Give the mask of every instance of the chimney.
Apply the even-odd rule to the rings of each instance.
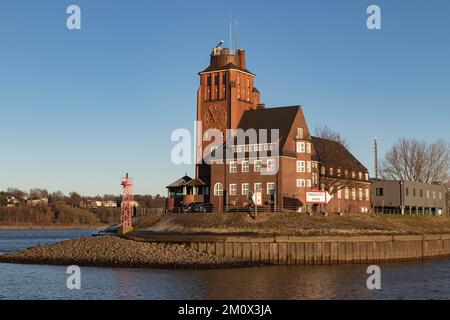
[[[238,49],[238,53],[240,65],[242,69],[246,69],[245,52],[245,50],[243,49]]]

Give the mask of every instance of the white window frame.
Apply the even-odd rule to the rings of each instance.
[[[306,142],[298,141],[297,141],[296,146],[296,152],[299,153],[305,153],[305,148],[306,150],[305,143]]]
[[[230,190],[229,195],[236,196],[237,194],[237,184],[235,183],[231,184],[230,185]]]
[[[273,182],[268,182],[266,186],[266,189],[267,195],[271,195],[270,191],[273,190],[277,189],[276,188],[275,183]],[[269,188],[269,186],[272,186],[273,184],[273,188]]]
[[[303,128],[299,127],[298,126],[297,131],[296,138],[299,139],[303,139],[304,135],[304,133]]]
[[[261,160],[254,160],[254,172],[261,172],[262,162]]]
[[[250,186],[249,183],[242,183],[241,188],[241,194],[242,196],[246,196],[248,195],[250,190]],[[246,186],[247,191],[245,194],[244,190],[244,186]]]
[[[230,161],[229,164],[229,173],[237,173],[237,161]]]
[[[306,180],[304,179],[296,179],[296,184],[297,188],[305,188],[306,186]]]
[[[254,183],[254,190],[255,192],[259,190],[259,189],[263,189],[263,184],[261,183]]]
[[[306,170],[305,165],[306,165],[305,161],[301,160],[297,160],[296,165],[296,169],[297,173],[305,173]]]
[[[242,161],[241,164],[241,169],[243,173],[245,173],[249,172],[249,161]]]
[[[275,159],[268,159],[266,165],[267,163],[267,172],[274,172],[275,170]]]
[[[364,189],[360,188],[359,187],[358,192],[359,201],[363,201],[363,190]]]
[[[219,182],[214,185],[214,196],[223,196],[223,185]]]

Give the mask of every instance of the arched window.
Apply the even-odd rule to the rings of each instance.
[[[220,183],[216,183],[214,186],[214,195],[217,196],[222,196],[223,194],[223,185]]]

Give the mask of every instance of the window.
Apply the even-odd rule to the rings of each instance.
[[[384,196],[384,189],[382,188],[376,188],[376,196]]]
[[[261,160],[255,160],[254,163],[254,172],[260,172],[261,170]]]
[[[361,188],[360,187],[358,191],[359,201],[362,201],[363,199],[363,189]]]
[[[345,178],[349,177],[348,176],[348,170],[345,170],[344,173]]]
[[[367,173],[365,173],[365,180],[368,181],[369,179],[369,174]]]
[[[321,167],[321,174],[324,175],[326,174],[326,168],[325,167]]]
[[[262,183],[255,183],[254,186],[254,190],[255,192],[262,189],[263,188]]]
[[[239,86],[240,82],[240,76],[238,76],[237,79],[237,83]]]
[[[235,161],[231,161],[230,164],[230,173],[236,173],[237,171],[237,162]]]
[[[317,184],[318,182],[318,177],[316,173],[313,173],[312,176],[312,182],[313,184]]]
[[[237,184],[230,184],[230,190],[229,194],[232,195],[237,195]]]
[[[370,191],[367,187],[367,189],[365,189],[365,195],[366,201],[370,201]]]
[[[329,171],[329,175],[332,176],[334,175],[334,171],[333,168],[330,168]]]
[[[342,194],[341,190],[343,189],[338,189],[337,194],[337,198],[340,199],[341,199],[342,195]]]
[[[416,197],[416,190],[417,189],[413,188],[413,197]]]
[[[322,183],[320,186],[320,190],[324,191],[325,189],[325,184]]]
[[[306,153],[311,154],[311,143],[306,143]]]
[[[337,176],[340,177],[341,175],[341,170],[339,167],[337,170]]]
[[[307,161],[307,172],[310,173],[311,173],[311,162],[309,161]]]
[[[242,186],[242,195],[244,195],[245,196],[249,194],[249,183],[243,183]]]
[[[423,197],[423,189],[420,189],[420,197]]]
[[[352,200],[356,200],[356,188],[352,188]]]
[[[223,185],[220,183],[216,183],[214,186],[214,195],[217,196],[222,196],[223,194]]]
[[[227,77],[226,74],[223,74],[222,79],[222,83],[225,85],[227,81]]]
[[[242,172],[249,172],[249,162],[247,161],[242,161]]]
[[[270,172],[274,172],[275,170],[275,160],[273,159],[269,159],[271,160],[267,160],[267,171]]]
[[[426,190],[426,197],[427,199],[430,198],[430,194],[429,190]]]
[[[210,86],[211,86],[211,78],[210,74],[207,78],[207,85]]]
[[[296,145],[297,153],[305,153],[305,142],[297,142]]]
[[[352,179],[355,179],[356,178],[356,174],[353,170],[351,173],[352,175]]]
[[[303,139],[303,128],[297,128],[297,133],[296,138],[299,139]]]
[[[359,172],[358,175],[358,179],[361,180],[362,180],[362,172]]]
[[[442,192],[439,192],[439,200],[442,200]]]
[[[433,199],[436,199],[436,193],[437,192],[433,191]]]
[[[304,173],[305,171],[305,161],[297,161],[297,172],[300,173]]]
[[[272,183],[267,183],[267,194],[270,195],[274,195],[275,191],[275,183],[271,182]]]
[[[345,188],[344,196],[347,201],[349,198],[349,189],[350,188],[346,187]]]
[[[311,179],[307,179],[306,182],[306,184],[307,188],[311,188],[312,186],[312,184]]]
[[[306,185],[305,179],[297,179],[296,182],[297,187],[302,188],[304,188]]]
[[[405,195],[408,196],[409,196],[409,188],[405,188]]]
[[[251,87],[250,86],[250,81],[248,78],[246,82],[247,82],[247,88]]]

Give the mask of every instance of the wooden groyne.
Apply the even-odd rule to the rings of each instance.
[[[450,234],[436,235],[361,236],[323,236],[311,237],[277,236],[260,236],[202,235],[162,235],[136,231],[129,234],[125,237],[136,241],[176,243],[185,245],[199,252],[225,257],[237,258],[259,262],[267,262],[282,265],[306,265],[310,264],[319,265],[402,261],[426,259],[434,257],[450,256]]]

